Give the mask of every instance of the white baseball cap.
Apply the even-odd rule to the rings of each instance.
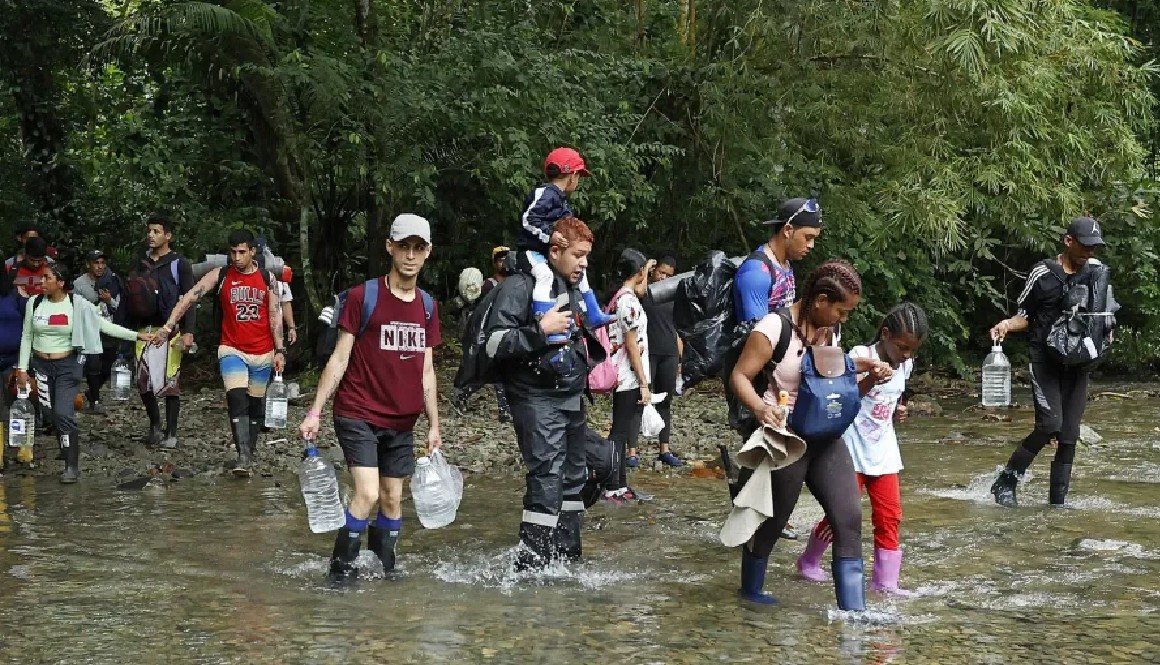
[[[431,233],[429,221],[420,216],[408,212],[397,216],[393,221],[390,230],[390,240],[396,242],[412,237],[418,237],[431,244]]]

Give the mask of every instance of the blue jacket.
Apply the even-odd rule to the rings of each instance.
[[[517,241],[517,249],[525,251],[536,251],[548,255],[549,241],[555,224],[559,219],[573,215],[564,192],[558,187],[552,184],[544,184],[537,187],[527,195],[520,220],[521,226]]]

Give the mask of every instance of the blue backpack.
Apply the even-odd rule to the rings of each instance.
[[[801,382],[789,420],[789,428],[809,443],[836,440],[852,424],[860,409],[861,397],[858,386],[858,378],[854,363],[839,346],[809,346],[801,359]]]

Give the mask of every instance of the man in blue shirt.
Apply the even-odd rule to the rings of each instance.
[[[773,230],[770,239],[739,267],[734,281],[733,294],[735,315],[739,322],[758,320],[770,313],[791,305],[796,299],[796,285],[791,262],[804,258],[813,247],[823,227],[820,207],[815,199],[794,198],[783,202],[775,219],[763,222]]]
[[[792,305],[796,299],[796,284],[791,262],[804,258],[813,247],[823,228],[820,207],[815,199],[792,198],[781,203],[777,218],[763,222],[773,230],[770,239],[743,262],[735,276],[733,290],[734,312],[738,322],[756,321],[771,313]],[[787,524],[781,535],[783,539],[796,540],[797,535],[792,525]]]

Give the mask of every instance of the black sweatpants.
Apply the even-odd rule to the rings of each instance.
[[[80,390],[83,371],[79,358],[74,354],[61,359],[50,360],[33,356],[30,363],[31,376],[36,381],[39,401],[45,416],[52,421],[63,449],[75,445],[78,431],[75,407],[75,398]]]
[[[667,394],[666,398],[654,406],[663,418],[665,425],[658,438],[660,444],[667,445],[670,441],[671,425],[672,419],[671,408],[676,389],[677,371],[680,359],[676,356],[659,356],[650,354],[650,365],[652,381],[652,393],[657,394],[663,393]]]
[[[613,393],[612,425],[609,439],[617,446],[619,453],[619,472],[611,476],[603,489],[613,491],[627,486],[627,448],[636,448],[639,437],[643,405],[638,404],[641,398],[641,392],[639,387]]]
[[[774,516],[764,521],[753,536],[751,551],[758,558],[768,557],[793,512],[804,484],[821,505],[831,525],[833,533],[833,558],[861,558],[861,511],[859,490],[853,465],[847,448],[840,438],[827,443],[810,443],[803,457],[790,466],[771,472]],[[752,474],[747,468],[742,474]],[[749,480],[745,475],[739,480]]]
[[[1020,474],[1024,473],[1044,446],[1055,438],[1058,445],[1054,459],[1061,464],[1072,464],[1079,435],[1080,426],[1087,402],[1090,366],[1066,367],[1049,361],[1031,362],[1031,372],[1035,413],[1035,428],[1012,453],[1007,466]]]

